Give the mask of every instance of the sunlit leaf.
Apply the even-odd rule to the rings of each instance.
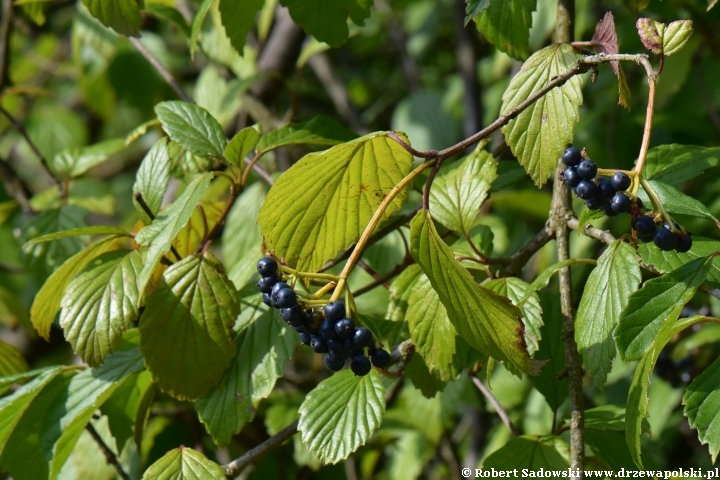
[[[217,464],[209,460],[202,454],[190,448],[182,446],[168,452],[149,467],[143,475],[142,480],[222,480],[226,479],[223,469]]]
[[[165,131],[171,139],[197,156],[218,159],[222,159],[226,143],[224,132],[217,120],[204,109],[194,104],[181,101],[167,101],[159,103],[155,106],[155,111]]]
[[[296,145],[300,144],[311,145],[333,146],[344,142],[348,142],[357,138],[357,136],[342,125],[332,118],[324,115],[318,115],[309,121],[300,123],[294,123],[268,133],[262,136],[257,146],[258,151],[263,152],[289,145]]]
[[[82,0],[84,4],[92,15],[99,20],[106,26],[125,36],[139,36],[140,32],[141,17],[139,5],[136,0]]]
[[[157,215],[162,203],[163,197],[170,181],[171,164],[167,138],[162,138],[156,142],[146,155],[141,163],[136,176],[136,180],[133,186],[133,194],[140,194],[142,199],[149,208],[153,215]],[[146,225],[150,223],[151,219],[141,206],[137,200],[133,197],[133,204],[138,215]]]

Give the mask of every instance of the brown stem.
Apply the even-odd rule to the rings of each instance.
[[[468,375],[471,379],[473,383],[493,407],[500,418],[509,430],[513,436],[517,436],[519,432],[510,419],[507,413],[492,393],[477,376],[468,371]]]
[[[429,203],[430,199],[430,192],[434,179],[438,172],[440,167],[440,162],[438,162],[431,170],[425,184],[423,192],[423,209],[429,211],[430,207]]]
[[[498,276],[505,277],[518,275],[522,269],[532,257],[539,250],[552,239],[555,238],[555,231],[547,224],[528,244],[508,259],[508,263]]]
[[[209,231],[208,223],[206,213],[203,206],[202,207],[202,203],[198,203],[197,206],[201,214],[202,219],[203,223],[203,237],[201,238],[205,239],[208,237]]]
[[[360,288],[351,294],[356,298],[359,296],[372,290],[381,285],[386,285],[388,281],[398,275],[410,265],[414,263],[414,260],[411,255],[408,255],[403,262],[397,265],[388,273],[376,279],[372,282]]]
[[[246,167],[243,173],[241,178],[240,185],[245,186],[250,172],[265,152],[259,152],[249,161],[246,160]],[[272,179],[270,179],[270,183],[272,186]]]
[[[280,431],[259,445],[250,450],[238,458],[223,466],[224,472],[227,478],[234,478],[247,466],[256,461],[270,451],[279,446],[298,432],[298,427],[299,421],[296,420]]]
[[[219,232],[230,210],[234,204],[240,193],[242,193],[242,188],[233,183],[230,187],[230,196],[224,208],[210,232],[203,240],[198,248],[197,253],[205,252],[209,246],[209,244]]]
[[[191,96],[186,93],[166,67],[144,46],[138,38],[130,37],[128,38],[138,51],[158,72],[162,77],[171,87],[183,101],[190,103],[195,103]]]
[[[48,162],[31,139],[23,125],[16,119],[4,108],[0,105],[0,111],[14,126],[26,141],[31,149],[39,159],[43,167],[54,181],[59,184],[58,180],[54,176],[49,166]]]
[[[381,275],[370,266],[366,262],[359,258],[357,265],[364,270],[373,277],[374,280],[380,282],[379,285],[383,285],[387,289],[391,288],[387,282],[387,280],[383,280]]]
[[[8,70],[9,54],[9,41],[12,24],[13,14],[13,4],[12,0],[2,0],[2,19],[0,25],[0,93],[9,82]]]
[[[107,463],[113,466],[116,470],[119,476],[124,480],[130,480],[129,476],[123,469],[118,460],[116,455],[105,443],[91,423],[87,423],[86,429],[98,445],[106,458]]]
[[[648,76],[649,88],[649,92],[645,123],[642,142],[640,152],[638,156],[638,161],[634,170],[636,173],[641,174],[646,160],[649,146],[652,128],[656,81],[655,76]]]

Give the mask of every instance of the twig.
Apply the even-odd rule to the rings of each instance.
[[[407,268],[407,267],[415,262],[412,256],[408,252],[403,262],[395,266],[391,271],[372,282],[360,288],[352,293],[353,297],[357,297],[372,290],[381,285],[386,285],[388,281],[398,275]]]
[[[382,276],[363,260],[359,259],[357,263],[359,267],[360,267],[373,277],[373,279],[381,285],[387,289],[391,288],[386,279],[385,281]]]
[[[9,40],[13,16],[13,4],[12,0],[2,0],[2,20],[0,24],[0,93],[9,81],[8,74],[9,48]]]
[[[592,238],[599,240],[609,245],[617,239],[608,231],[602,230],[595,227],[587,223],[585,227],[580,233]],[[566,223],[569,228],[573,230],[577,230],[581,227],[579,225],[579,221],[576,217],[572,216],[569,218],[567,218]]]
[[[164,65],[144,46],[138,38],[133,37],[129,37],[129,39],[141,55],[145,57],[148,61],[158,72],[162,77],[178,95],[184,102],[194,103],[192,97],[187,94]]]
[[[500,271],[498,276],[503,277],[507,277],[517,275],[537,251],[538,251],[552,239],[555,238],[555,232],[547,223],[544,228],[534,236],[528,244],[508,259],[508,264]]]
[[[107,463],[113,466],[116,470],[119,476],[124,480],[130,480],[129,476],[123,469],[118,460],[116,455],[105,443],[91,423],[87,423],[86,429],[101,449],[106,459]]]
[[[229,212],[242,190],[242,188],[233,183],[230,187],[230,196],[224,208],[212,229],[209,233],[203,240],[198,248],[197,252],[204,252],[208,249],[209,244],[219,232]]]
[[[41,163],[44,168],[56,184],[60,184],[54,176],[48,162],[31,139],[23,125],[16,119],[4,108],[0,104],[0,111],[14,126],[24,138]]]
[[[492,405],[496,412],[513,436],[517,436],[519,434],[517,429],[510,419],[507,413],[492,393],[477,376],[470,372],[467,374],[478,389]]]
[[[271,450],[279,446],[298,432],[298,420],[296,420],[282,430],[259,445],[248,451],[240,457],[234,460],[223,467],[225,474],[227,478],[233,478],[239,474],[245,467],[256,461]]]

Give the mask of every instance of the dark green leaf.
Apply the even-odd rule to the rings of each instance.
[[[499,470],[528,469],[536,472],[541,468],[548,470],[567,470],[569,466],[569,447],[559,436],[551,436],[523,435],[512,439],[485,459],[483,466],[485,470],[492,468]]]
[[[82,0],[83,4],[87,7],[91,14],[106,26],[125,36],[139,36],[141,20],[140,9],[136,0]]]
[[[628,446],[625,440],[625,433],[606,429],[585,428],[585,442],[597,456],[604,460],[612,470],[618,471],[623,468],[627,470],[635,470],[634,463]]]
[[[565,368],[565,353],[562,338],[562,318],[559,300],[556,296],[541,292],[540,297],[544,321],[541,331],[542,338],[534,358],[540,361],[548,361],[541,370],[538,376],[530,378],[534,386],[545,398],[550,408],[556,411],[568,396],[568,384],[567,375],[561,378],[557,377]]]
[[[538,344],[541,339],[540,330],[543,324],[543,319],[542,310],[537,292],[530,290],[530,285],[516,277],[510,277],[493,280],[484,284],[485,287],[492,291],[510,299],[512,303],[520,308],[523,316],[522,320],[524,325],[524,337],[528,352],[532,356],[538,349]],[[522,306],[518,303],[523,300]]]
[[[480,15],[485,10],[490,6],[490,0],[466,0],[466,8],[464,26],[466,26],[470,21],[475,19],[477,23],[476,17]]]
[[[245,168],[244,158],[256,145],[260,138],[260,130],[259,125],[254,125],[242,129],[235,135],[225,148],[224,155],[227,160],[232,164],[241,168]]]
[[[226,479],[223,469],[217,464],[209,460],[202,454],[188,447],[181,446],[168,452],[149,467],[143,475],[142,480],[222,480]]]
[[[170,181],[171,166],[170,155],[167,138],[162,138],[155,143],[145,156],[138,170],[135,183],[133,187],[133,194],[140,194],[143,200],[154,215],[157,215],[162,204],[163,197]],[[133,197],[133,204],[138,215],[146,226],[151,223],[151,219],[140,205],[137,200]]]
[[[598,265],[588,277],[576,316],[575,338],[580,352],[583,358],[583,366],[592,376],[598,388],[602,389],[609,373],[616,350],[612,335],[619,321],[621,313],[628,303],[631,295],[638,289],[642,279],[638,258],[634,249],[624,242],[618,240],[609,246],[598,260]]]
[[[155,111],[165,131],[171,139],[197,156],[211,158],[219,160],[223,158],[223,154],[226,144],[225,136],[222,127],[214,117],[206,110],[194,104],[181,101],[166,101],[159,103],[155,106]]]
[[[584,419],[585,427],[600,430],[609,430],[625,432],[625,425],[626,409],[622,406],[609,404],[592,408],[585,410]],[[650,432],[650,427],[648,422],[644,421],[641,428],[643,432]]]
[[[82,246],[80,239],[76,237],[66,237],[54,242],[46,242],[28,245],[22,248],[21,259],[29,268],[51,272],[69,258],[81,250]],[[83,219],[85,211],[73,206],[64,206],[56,209],[46,211],[35,217],[23,230],[19,243],[24,244],[35,238],[52,233],[84,227],[85,223]]]
[[[720,437],[717,419],[720,412],[720,391],[718,387],[720,383],[720,359],[716,359],[712,364],[689,385],[683,397],[684,413],[688,420],[691,427],[697,430],[699,439],[702,444],[707,444],[714,464],[720,450]]]
[[[143,398],[149,390],[154,388],[150,372],[142,371],[128,377],[119,388],[117,388],[101,408],[103,415],[107,416],[110,431],[117,442],[118,450],[122,450],[128,439],[133,438],[133,431]]]
[[[330,117],[323,115],[319,115],[306,122],[291,124],[263,135],[257,145],[258,152],[264,152],[289,145],[296,145],[300,144],[311,145],[333,146],[341,143],[350,141],[358,138],[357,135],[347,129],[341,124]]]
[[[706,169],[714,167],[720,164],[720,147],[704,147],[689,145],[668,144],[655,147],[649,150],[643,172],[645,178],[661,181],[669,185],[677,185],[702,174]]]
[[[478,30],[482,32],[490,43],[513,58],[523,60],[529,56],[529,32],[532,22],[532,13],[536,8],[536,0],[491,0],[489,7],[484,9],[479,17],[475,18]]]
[[[347,22],[348,15],[357,26],[363,26],[365,19],[369,17],[371,2],[367,0],[336,0],[329,3],[323,0],[280,0],[281,5],[287,7],[294,22],[302,26],[305,31],[320,41],[327,43],[331,46],[338,47],[347,41],[349,32]]]
[[[439,378],[439,372],[435,373],[431,372],[421,356],[414,356],[412,360],[406,365],[403,373],[405,377],[412,382],[413,386],[421,392],[424,397],[430,399],[434,397],[445,389],[447,383]]]
[[[144,5],[143,10],[159,18],[169,22],[176,26],[181,31],[184,36],[189,38],[191,34],[190,27],[185,19],[179,11],[171,6],[160,3],[150,2],[145,2]]]
[[[220,268],[219,263],[210,254],[203,256],[189,256],[165,270],[160,284],[148,299],[140,326],[141,340],[140,346],[148,367],[160,388],[178,398],[196,398],[205,394],[211,387],[219,382],[224,371],[230,363],[235,352],[235,346],[228,333],[239,312],[237,292]]]
[[[581,214],[578,220],[578,227],[577,232],[578,236],[582,235],[587,225],[593,220],[605,217],[605,215],[601,210],[596,210],[584,209]]]
[[[231,0],[220,0],[219,5],[219,9],[223,25],[226,33],[234,49],[242,56],[244,53],[244,49],[246,38],[255,23],[255,16],[262,8],[264,4],[264,0],[247,0],[243,1]]]
[[[689,252],[685,253],[680,253],[673,251],[661,251],[652,242],[648,243],[640,244],[638,250],[643,260],[643,262],[656,268],[660,273],[668,273],[695,259],[720,251],[720,242],[708,238],[700,237],[693,237],[693,245]],[[714,288],[720,288],[720,257],[715,257],[707,277],[707,283]]]
[[[671,214],[681,214],[709,219],[713,221],[718,228],[720,228],[720,221],[714,216],[710,212],[706,206],[694,198],[684,194],[679,190],[672,186],[656,180],[649,180],[648,182],[653,188],[657,194],[665,210]],[[644,189],[640,189],[639,196],[645,204],[650,205],[650,200]]]

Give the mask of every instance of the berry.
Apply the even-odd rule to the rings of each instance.
[[[600,209],[605,215],[609,217],[613,217],[618,215],[618,212],[614,211],[609,203],[604,204]]]
[[[374,351],[371,357],[371,361],[374,366],[380,368],[384,368],[389,365],[391,359],[389,353],[384,350],[381,349]]]
[[[357,376],[362,376],[366,375],[370,372],[371,368],[371,362],[365,357],[361,355],[357,355],[352,358],[351,363],[351,369],[353,373]]]
[[[634,228],[637,232],[639,236],[643,236],[654,235],[656,230],[656,226],[654,222],[650,217],[646,216],[638,216],[635,221]]]
[[[288,288],[284,288],[275,293],[275,302],[279,308],[288,308],[297,305],[297,297],[295,293],[292,289]]]
[[[585,201],[585,203],[588,209],[593,210],[597,210],[607,205],[607,201],[604,201],[598,197],[594,197],[589,199]]]
[[[611,207],[615,212],[620,213],[628,212],[630,209],[630,199],[626,194],[622,193],[618,193],[614,195],[610,203]]]
[[[337,356],[329,352],[324,359],[324,363],[327,368],[332,371],[337,371],[341,370],[344,366],[346,358],[341,357]]]
[[[631,183],[631,179],[626,173],[622,172],[617,172],[611,177],[612,186],[618,191],[626,191],[630,187]]]
[[[335,325],[335,330],[338,336],[342,338],[350,338],[354,333],[355,327],[351,319],[345,318],[341,318]]]
[[[353,337],[348,337],[350,338],[345,338],[343,341],[343,345],[348,352],[361,354],[361,348],[358,347],[355,343]]]
[[[373,339],[372,334],[369,329],[365,328],[366,327],[361,327],[356,330],[353,338],[355,345],[359,348],[363,348],[367,347],[371,344]]]
[[[304,332],[299,334],[300,339],[302,344],[305,345],[310,345],[312,340],[312,336]]]
[[[325,318],[331,321],[335,321],[339,320],[345,316],[345,303],[342,301],[335,301],[327,304],[325,308]]]
[[[319,335],[316,335],[311,338],[310,345],[311,349],[316,353],[328,353],[328,347],[326,342],[324,338]]]
[[[283,308],[281,312],[281,316],[285,321],[291,325],[304,325],[307,321],[307,317],[300,307],[296,303],[294,306],[288,307]]]
[[[268,277],[275,276],[278,270],[278,265],[276,261],[272,258],[268,257],[263,257],[258,261],[257,266],[257,270],[259,274],[263,277]]]
[[[564,164],[570,167],[578,165],[582,159],[580,151],[575,147],[571,146],[566,148],[562,155],[562,160]]]
[[[335,330],[335,322],[329,320],[325,320],[320,324],[319,328],[319,332],[322,337],[326,339],[330,339],[337,338],[337,334]]]
[[[273,286],[279,281],[276,276],[269,276],[265,277],[262,277],[258,280],[257,285],[258,290],[262,293],[270,293]]]
[[[636,206],[640,211],[641,213],[644,212],[644,208],[642,200],[639,197],[635,197],[634,201],[635,201]]]
[[[683,253],[689,251],[692,245],[692,237],[688,234],[681,234],[677,237],[678,239],[678,244],[676,248],[676,252]]]
[[[329,351],[338,356],[343,355],[347,356],[347,350],[346,350],[342,339],[334,338],[336,339],[326,339],[326,343]]]
[[[598,190],[597,185],[587,180],[581,180],[575,189],[575,192],[578,197],[586,200],[597,196]]]
[[[563,174],[564,182],[568,187],[573,188],[577,186],[581,179],[577,172],[576,167],[568,167]]]
[[[671,232],[669,228],[659,228],[655,234],[653,240],[656,245],[662,250],[667,251],[674,250],[678,245],[678,238]]]
[[[272,296],[275,296],[279,290],[286,288],[290,288],[287,283],[283,282],[278,282],[272,286],[271,292],[270,292]]]
[[[599,182],[598,188],[598,197],[607,202],[611,200],[616,194],[616,190],[613,186],[610,180],[604,179]]]
[[[272,303],[271,296],[269,293],[263,293],[262,296],[262,300],[267,306],[272,307]]]
[[[592,160],[588,159],[583,159],[577,166],[577,170],[578,174],[582,179],[586,180],[590,180],[594,179],[597,173],[597,166]]]

